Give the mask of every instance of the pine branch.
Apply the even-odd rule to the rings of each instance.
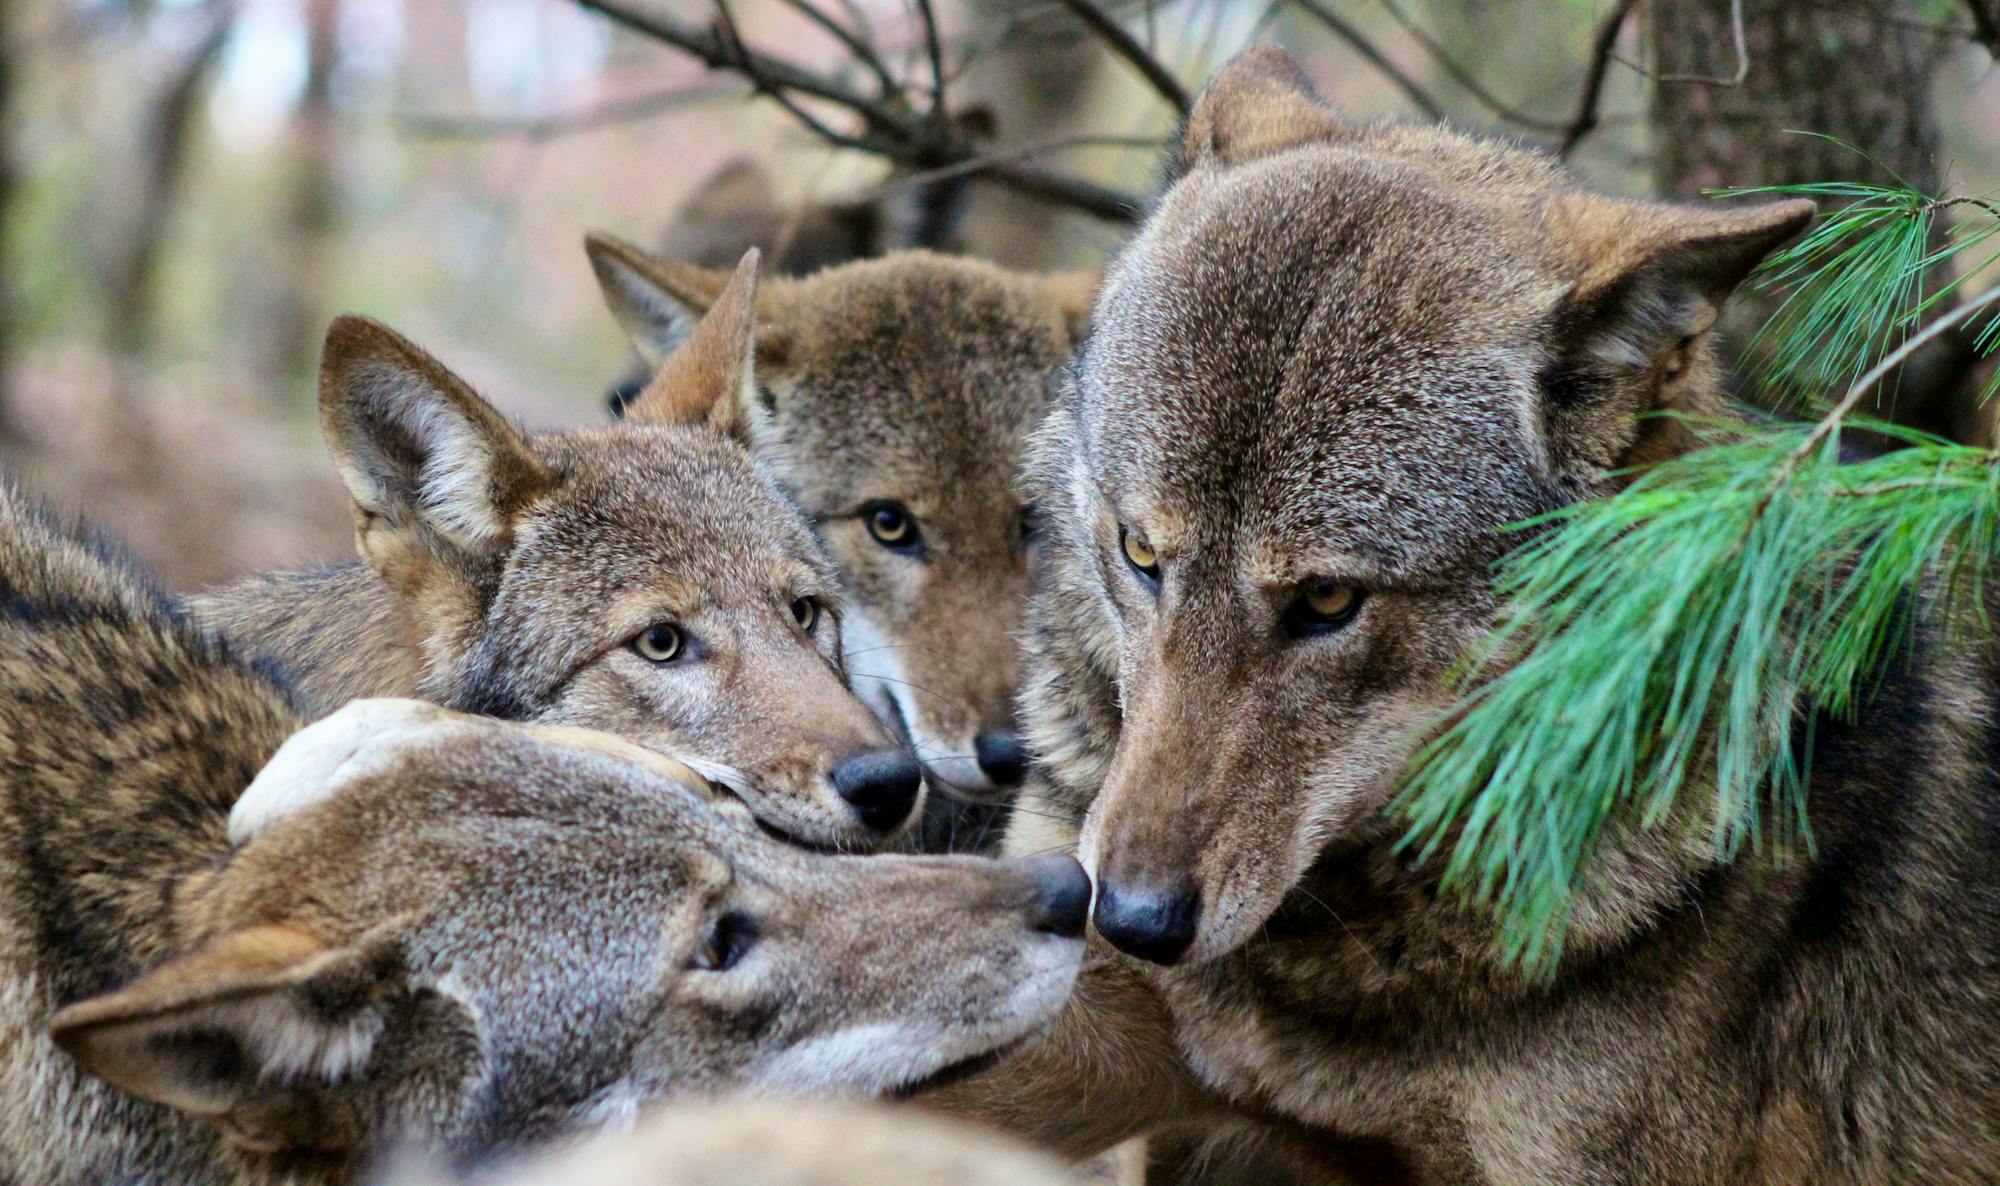
[[[1984,614],[1983,588],[2000,560],[2000,454],[1880,423],[1868,427],[1904,446],[1880,458],[1842,465],[1840,433],[1892,372],[1931,340],[1984,320],[1974,339],[1982,352],[2000,346],[2000,285],[1917,327],[1962,281],[1924,295],[1917,279],[1933,266],[2000,233],[1994,202],[1843,183],[1765,190],[1854,200],[1771,264],[1766,279],[1794,290],[1767,332],[1786,381],[1853,368],[1844,393],[1816,423],[1746,431],[1711,425],[1716,443],[1643,472],[1618,496],[1577,504],[1518,527],[1528,539],[1503,562],[1496,585],[1507,615],[1464,668],[1461,700],[1415,757],[1394,808],[1410,825],[1405,841],[1425,859],[1441,856],[1443,881],[1494,911],[1503,955],[1542,975],[1558,962],[1570,917],[1602,844],[1633,829],[1670,828],[1681,842],[1703,838],[1720,860],[1752,847],[1780,858],[1808,834],[1805,756],[1794,749],[1802,722],[1852,716],[1886,662],[1924,625],[1962,625],[1966,600]],[[1930,220],[1949,208],[1979,212],[1942,247],[1929,248]]]

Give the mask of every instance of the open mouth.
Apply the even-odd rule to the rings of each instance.
[[[949,1063],[934,1072],[898,1086],[888,1093],[888,1099],[907,1100],[920,1094],[945,1087],[976,1075],[995,1066],[1025,1039],[1015,1039],[982,1053]]]

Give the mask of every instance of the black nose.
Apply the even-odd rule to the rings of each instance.
[[[865,825],[879,832],[889,832],[904,822],[911,814],[921,790],[921,768],[915,758],[905,751],[891,748],[863,752],[843,760],[832,768],[830,777],[838,794],[854,807]]]
[[[1100,890],[1094,918],[1099,931],[1114,946],[1130,954],[1159,964],[1174,964],[1193,943],[1200,912],[1199,894],[1191,887],[1164,888],[1143,883],[1124,885],[1106,882]]]
[[[1091,883],[1079,863],[1069,855],[1053,853],[1022,859],[1018,866],[1033,879],[1033,889],[1028,912],[1030,925],[1036,930],[1066,938],[1078,938],[1083,935],[1089,913]]]
[[[1025,776],[1028,760],[1025,748],[1018,736],[1007,731],[986,731],[978,734],[974,740],[974,748],[979,768],[996,786],[1007,787],[1019,784]]]

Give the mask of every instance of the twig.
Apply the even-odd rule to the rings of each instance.
[[[1937,319],[1893,350],[1853,384],[1845,395],[1820,421],[1777,470],[1751,516],[1753,522],[1788,480],[1798,465],[1838,429],[1843,421],[1892,369],[1906,361],[1929,342],[1942,335],[1988,306],[2000,304],[2000,285],[1996,285],[1949,313]]]
[[[755,91],[772,99],[811,131],[831,143],[845,147],[866,149],[869,145],[863,140],[835,130],[806,110],[763,74],[759,59],[751,54],[744,42],[726,0],[714,0],[721,35],[725,38],[735,57],[735,65],[752,83]]]
[[[1381,5],[1413,39],[1419,43],[1444,72],[1476,101],[1503,120],[1529,130],[1547,133],[1563,132],[1570,126],[1562,120],[1535,117],[1509,105],[1484,87],[1473,73],[1454,59],[1445,47],[1433,37],[1393,0],[1380,0]]]
[[[1637,0],[1619,0],[1603,21],[1593,39],[1591,63],[1576,114],[1571,121],[1557,150],[1558,157],[1565,157],[1599,125],[1603,86],[1612,61],[1618,36],[1629,15],[1636,6]]]
[[[1740,86],[1747,76],[1749,65],[1743,10],[1743,0],[1731,0],[1731,23],[1734,46],[1737,59],[1737,67],[1733,76],[1727,78],[1704,75],[1658,75],[1654,81],[1665,83],[1690,83],[1729,88]]]
[[[840,42],[877,80],[885,96],[899,92],[903,88],[882,60],[864,31],[851,31],[807,0],[784,0],[788,5]]]
[[[732,41],[719,30],[701,28],[669,14],[640,11],[622,0],[576,0],[579,6],[599,14],[628,29],[688,53],[711,68],[746,72],[754,66],[756,82],[762,87],[823,100],[857,115],[869,129],[864,136],[833,133],[834,142],[914,168],[933,168],[976,158],[977,151],[949,121],[934,122],[916,114],[897,95],[874,99],[834,79]],[[1016,162],[996,162],[980,172],[982,176],[1013,191],[1069,206],[1111,222],[1130,223],[1143,205],[1138,198],[1082,179],[1058,174]]]
[[[975,157],[948,165],[895,176],[858,196],[859,200],[870,200],[910,187],[977,173],[988,169],[1001,162],[1024,160],[1069,149],[1088,147],[1112,147],[1154,150],[1165,148],[1167,141],[1154,137],[1107,135],[1076,135],[1013,148],[992,150]]]
[[[946,75],[938,25],[931,0],[915,0],[923,31],[926,53],[932,80],[932,97],[929,115],[933,121],[941,122],[947,118],[946,101]]]
[[[1190,96],[1172,73],[1124,28],[1091,0],[1058,0],[1064,7],[1103,41],[1111,51],[1136,69],[1162,97],[1166,100],[1184,117],[1191,108]]]
[[[1343,41],[1359,56],[1392,82],[1431,120],[1445,119],[1445,111],[1415,80],[1389,59],[1355,26],[1316,0],[1292,0],[1293,4],[1323,25]]]
[[[532,118],[492,118],[431,113],[403,113],[392,118],[398,130],[411,135],[443,139],[476,139],[511,136],[544,139],[575,132],[581,132],[670,112],[681,107],[719,98],[735,93],[733,89],[706,83],[698,87],[682,87],[575,112],[551,114]]]

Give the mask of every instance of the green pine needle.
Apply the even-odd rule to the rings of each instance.
[[[1979,255],[2000,233],[2000,200],[1984,195],[1945,198],[1908,187],[1839,182],[1719,190],[1716,196],[1774,195],[1816,198],[1831,209],[1802,240],[1768,259],[1752,281],[1763,289],[1787,295],[1752,343],[1749,355],[1764,359],[1755,385],[1775,407],[1811,407],[1831,393],[1845,391],[1877,359],[1895,348],[1968,279],[2000,258],[2000,243]],[[2000,313],[1974,333],[1988,350],[2000,329]],[[1951,219],[1933,247],[1936,224],[1950,210],[1973,216]],[[1926,281],[1955,269],[1957,276],[1926,291]],[[1969,268],[1956,258],[1970,251]]]
[[[1973,590],[1990,574],[2000,530],[2000,455],[1884,425],[1872,425],[1908,446],[1863,464],[1837,464],[1838,432],[1795,426],[1751,432],[1651,469],[1615,498],[1573,505],[1528,525],[1530,540],[1504,563],[1498,584],[1511,615],[1467,672],[1468,692],[1450,724],[1418,754],[1397,808],[1411,823],[1407,841],[1426,858],[1443,852],[1445,881],[1496,910],[1505,957],[1543,973],[1557,960],[1582,872],[1609,827],[1702,826],[1718,856],[1732,856],[1746,845],[1781,853],[1805,834],[1805,772],[1791,750],[1794,730],[1814,713],[1849,714],[1884,660],[1907,638],[1915,613],[1938,613],[1940,600],[1911,590]],[[1699,810],[1682,791],[1693,780],[1710,793]]]

